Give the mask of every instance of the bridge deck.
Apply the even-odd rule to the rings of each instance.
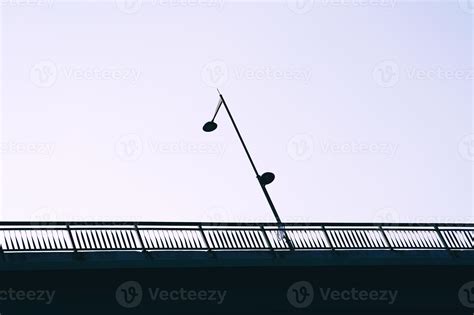
[[[86,252],[131,251],[151,252],[156,251],[205,251],[210,252],[227,251],[270,251],[274,252],[289,251],[320,251],[367,250],[390,251],[423,250],[470,251],[474,250],[474,224],[402,224],[326,223],[290,223],[283,226],[270,223],[189,223],[136,222],[0,222],[0,251],[6,254],[13,253],[50,252]]]

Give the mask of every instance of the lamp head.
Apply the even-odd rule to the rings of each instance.
[[[217,127],[217,124],[215,122],[211,121],[210,121],[206,123],[205,123],[203,127],[203,130],[206,132],[210,132],[214,131]]]
[[[273,182],[275,178],[275,176],[274,174],[270,172],[266,172],[260,176],[259,181],[260,181],[262,185],[267,185]]]

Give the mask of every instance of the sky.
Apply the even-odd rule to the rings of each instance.
[[[273,222],[273,216],[228,117],[222,110],[217,117],[218,129],[210,134],[202,132],[202,125],[211,118],[218,101],[217,87],[222,91],[260,172],[272,171],[277,179],[267,187],[283,222],[474,222],[473,191],[474,134],[473,127],[473,27],[474,5],[471,1],[333,0],[267,1],[179,0],[73,1],[51,0],[1,0],[0,77],[0,220],[184,221]]]

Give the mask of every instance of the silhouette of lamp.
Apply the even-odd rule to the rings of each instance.
[[[270,172],[267,172],[260,175],[256,167],[238,128],[233,117],[225,100],[218,89],[219,97],[219,101],[215,112],[212,120],[204,124],[203,129],[206,132],[212,132],[217,129],[218,125],[215,121],[217,115],[220,109],[223,105],[229,117],[243,147],[253,169],[264,194],[269,205],[278,224],[279,230],[279,237],[286,240],[291,249],[293,249],[291,242],[288,237],[281,220],[279,215],[275,207],[267,190],[266,186],[273,182],[275,178],[274,174]]]

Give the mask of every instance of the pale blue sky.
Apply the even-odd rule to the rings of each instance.
[[[201,125],[211,117],[218,100],[216,85],[223,92],[260,171],[274,171],[277,180],[268,187],[283,221],[348,221],[473,222],[473,185],[474,137],[472,127],[473,11],[468,2],[394,1],[342,1],[256,2],[188,1],[68,2],[47,0],[31,3],[13,0],[2,2],[1,96],[1,219],[6,220],[58,219],[64,220],[243,221],[274,221],[228,118],[221,112],[218,117],[219,129],[211,134],[202,133]]]

